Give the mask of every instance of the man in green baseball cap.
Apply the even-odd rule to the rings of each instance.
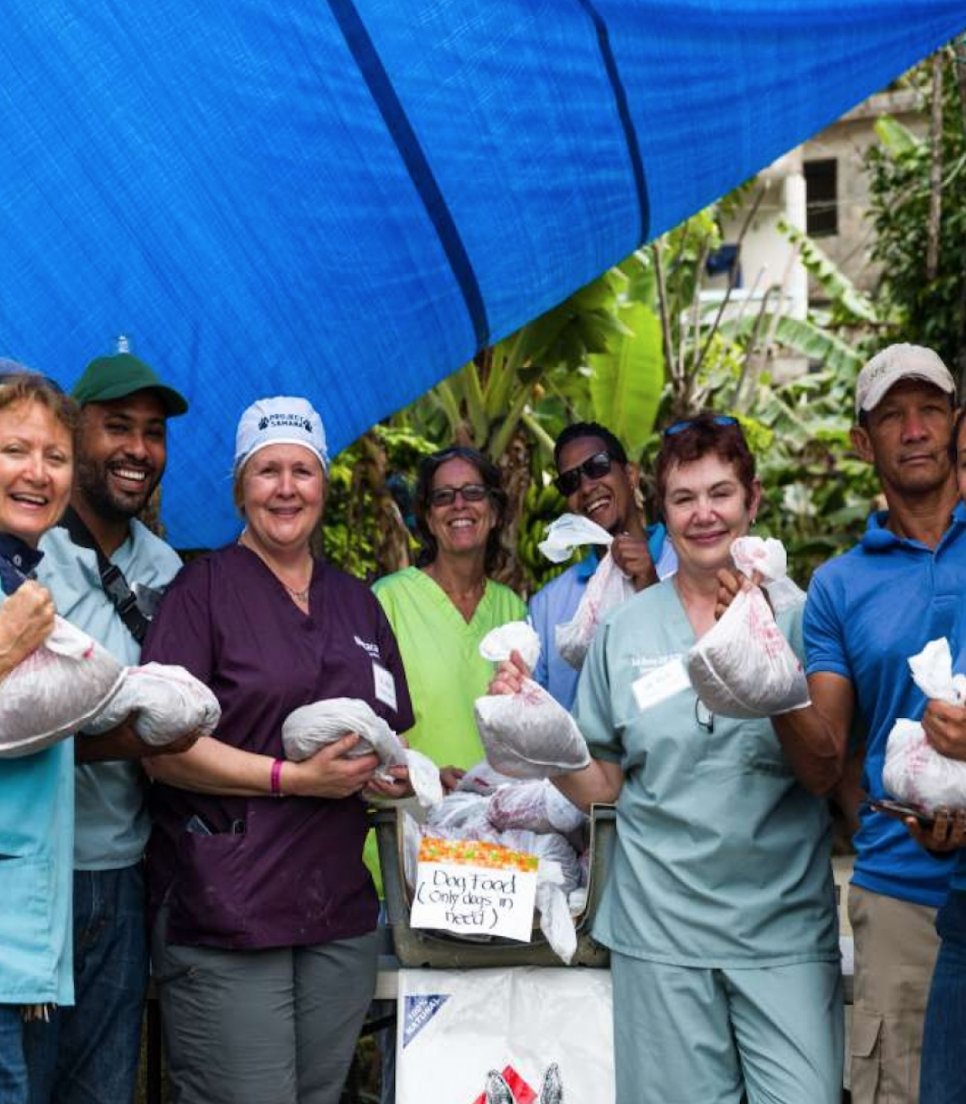
[[[31,1089],[38,1100],[69,1104],[96,1099],[99,1104],[128,1104],[134,1099],[143,1007],[148,973],[144,888],[140,867],[149,832],[143,773],[137,759],[151,749],[117,729],[99,736],[76,736],[75,796],[74,946],[84,950],[74,958],[75,1007],[54,1010],[50,1023],[29,1024],[25,1041]],[[43,582],[52,592],[58,613],[90,633],[125,666],[138,665],[142,639],[161,594],[182,565],[178,554],[137,519],[162,477],[167,458],[166,431],[168,418],[186,413],[188,404],[178,391],[164,383],[150,366],[132,354],[125,338],[114,353],[91,360],[71,393],[81,408],[75,443],[75,477],[70,507],[61,524],[46,535]]]
[[[163,383],[151,367],[125,349],[114,354],[96,358],[90,362],[73,389],[72,396],[82,408],[91,403],[101,403],[123,398],[140,391],[154,392],[161,400],[167,416],[177,416],[187,412],[188,403],[180,393]]]

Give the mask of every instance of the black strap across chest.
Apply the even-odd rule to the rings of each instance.
[[[74,544],[95,551],[102,588],[114,606],[120,618],[138,645],[143,642],[150,623],[138,607],[136,598],[120,568],[110,561],[85,523],[73,508],[69,506],[60,524],[65,528]]]

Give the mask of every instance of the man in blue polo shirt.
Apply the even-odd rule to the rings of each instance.
[[[609,430],[595,422],[580,422],[567,427],[555,442],[554,459],[558,474],[555,483],[567,501],[569,511],[589,518],[616,537],[611,547],[614,560],[632,580],[639,591],[676,570],[676,558],[661,524],[645,528],[634,498],[640,475],[639,465],[629,462],[622,444]],[[540,589],[529,601],[529,617],[541,640],[541,654],[532,676],[569,710],[573,704],[579,672],[569,665],[557,652],[554,635],[556,626],[571,621],[589,580],[599,564],[597,549]]]
[[[863,367],[856,384],[853,444],[860,457],[875,466],[888,509],[872,516],[860,544],[818,569],[810,585],[804,623],[810,693],[815,707],[831,721],[842,755],[856,726],[863,732],[864,745],[850,747],[851,754],[862,757],[862,788],[870,799],[885,797],[882,774],[886,741],[896,717],[920,718],[926,701],[911,679],[907,659],[937,637],[961,639],[961,617],[966,591],[966,513],[959,502],[950,450],[956,387],[948,369],[931,349],[903,344],[887,347]],[[862,807],[855,842],[857,853],[848,902],[855,943],[855,979],[851,1042],[851,1093],[855,1104],[917,1101],[924,1007],[938,944],[933,926],[936,910],[946,896],[953,859],[933,856],[917,846],[902,823]]]

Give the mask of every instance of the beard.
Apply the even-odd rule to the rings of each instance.
[[[112,488],[109,465],[79,458],[75,472],[76,490],[87,503],[95,514],[109,521],[127,521],[135,517],[144,509],[160,480],[162,472],[148,475],[142,488],[135,492],[120,491]]]

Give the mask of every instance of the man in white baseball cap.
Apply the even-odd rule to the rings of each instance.
[[[865,534],[854,548],[819,568],[810,585],[804,623],[809,689],[814,705],[831,722],[836,746],[829,751],[846,762],[844,778],[855,779],[861,766],[861,788],[870,800],[888,797],[881,782],[886,742],[896,717],[920,718],[925,702],[912,681],[907,661],[933,639],[954,635],[966,586],[966,512],[958,498],[951,448],[957,390],[952,376],[934,350],[900,343],[881,351],[862,368],[857,381],[852,442],[859,457],[875,466],[888,509],[871,515]],[[934,858],[915,843],[902,822],[858,805],[861,798],[853,781],[849,795],[842,786],[842,804],[857,815],[856,858],[848,903],[855,944],[854,1000],[851,1033],[851,1095],[855,1104],[917,1102],[924,1007],[938,945],[934,924],[936,910],[946,896],[953,858]]]
[[[894,385],[903,380],[920,380],[930,384],[948,395],[956,395],[956,385],[951,373],[936,352],[926,347],[902,343],[889,346],[871,358],[861,371],[856,382],[855,401],[856,417],[861,420],[862,414],[872,411]]]

